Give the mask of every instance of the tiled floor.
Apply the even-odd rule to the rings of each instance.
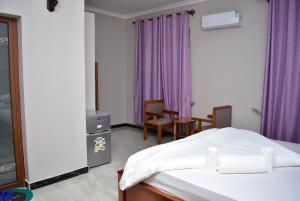
[[[138,151],[156,145],[156,134],[149,132],[148,139],[145,143],[143,140],[142,130],[128,128],[124,127],[125,128],[113,129],[112,138],[112,162],[106,165],[105,165],[90,169],[89,173],[67,180],[35,190],[33,191],[34,195],[33,201],[117,201],[117,171],[123,168],[129,156]],[[172,136],[164,135],[163,142],[167,142],[172,141]]]

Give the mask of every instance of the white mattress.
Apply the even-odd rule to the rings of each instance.
[[[164,172],[153,176],[145,181],[146,183],[150,184],[167,193],[188,201],[231,201],[235,200],[240,201],[300,201],[300,167],[276,168],[272,172],[263,174],[222,174],[212,171],[210,172],[202,170],[180,170]],[[291,150],[300,154],[300,144],[277,141],[275,141]]]

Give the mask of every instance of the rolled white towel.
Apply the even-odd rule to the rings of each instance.
[[[274,158],[274,148],[268,147],[262,147],[261,150],[262,155],[266,158],[268,166],[268,172],[271,172],[273,170]]]
[[[218,161],[219,151],[217,147],[208,147],[207,162],[207,168],[215,171],[216,170],[216,166]]]
[[[225,174],[243,174],[264,173],[268,172],[268,163],[266,159],[263,155],[235,155],[225,154],[221,154],[220,153],[217,167],[217,171],[220,173]]]
[[[208,150],[208,161],[213,161],[217,162],[218,160],[219,151],[217,147],[209,147]]]

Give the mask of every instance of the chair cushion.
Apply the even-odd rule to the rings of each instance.
[[[169,119],[163,118],[158,118],[156,122],[153,120],[149,120],[146,122],[147,124],[158,125],[163,125],[170,124],[173,122]]]

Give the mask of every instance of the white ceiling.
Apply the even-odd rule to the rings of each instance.
[[[206,0],[85,0],[86,10],[98,12],[100,11],[101,13],[110,15],[126,19],[126,18],[130,18],[166,9],[178,7],[197,3]]]

